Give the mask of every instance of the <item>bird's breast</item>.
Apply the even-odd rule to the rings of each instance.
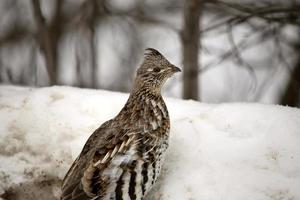
[[[143,99],[140,101],[129,102],[126,109],[118,116],[124,123],[125,130],[132,130],[135,139],[131,142],[129,150],[124,154],[118,154],[115,156],[107,167],[103,175],[108,176],[111,181],[107,190],[105,199],[128,200],[141,200],[151,188],[159,176],[164,158],[166,150],[168,146],[168,141],[170,125],[169,117],[167,109],[162,99]]]
[[[141,110],[139,124],[144,130],[144,132],[151,132],[154,134],[160,134],[158,135],[164,134],[168,134],[170,125],[168,111],[163,101],[156,101],[153,99],[148,99],[150,100],[146,100],[146,106]]]
[[[165,141],[160,145],[141,153],[139,147],[138,141],[136,141],[135,145],[132,145],[130,149],[124,154],[117,155],[103,173],[103,175],[110,177],[111,182],[106,192],[107,196],[103,199],[128,200],[141,200],[149,191],[153,185],[157,180],[161,171],[162,164],[164,159],[165,151],[167,148],[167,142]]]

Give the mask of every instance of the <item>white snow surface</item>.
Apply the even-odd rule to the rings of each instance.
[[[295,200],[300,199],[300,109],[274,105],[237,103],[225,104],[205,104],[193,101],[188,101],[166,98],[166,103],[169,110],[171,121],[170,145],[160,180],[146,199],[153,200]],[[114,117],[126,102],[128,94],[58,86],[38,89],[9,86],[0,86],[0,199],[57,199],[62,178],[92,132],[105,121]]]

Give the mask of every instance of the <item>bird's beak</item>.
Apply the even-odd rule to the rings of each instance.
[[[171,65],[171,70],[173,73],[180,72],[181,72],[181,69],[173,65]]]

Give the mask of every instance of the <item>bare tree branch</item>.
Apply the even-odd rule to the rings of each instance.
[[[257,17],[261,19],[265,20],[268,22],[274,22],[288,24],[300,25],[300,19],[299,15],[300,11],[300,4],[295,4],[288,6],[281,5],[269,6],[271,5],[260,6],[253,4],[230,3],[229,2],[221,1],[217,1],[212,3],[221,6],[224,10],[235,16],[236,16],[236,20],[235,20],[237,24],[241,23],[250,19],[250,18]]]
[[[27,38],[33,37],[33,35],[30,31],[23,27],[15,25],[15,26],[5,33],[4,36],[0,37],[0,46],[4,46],[4,45],[18,42],[24,39],[29,39]]]
[[[231,27],[229,24],[228,29],[228,39],[232,47],[234,54],[233,54],[236,59],[237,63],[237,65],[241,67],[242,66],[246,68],[251,76],[253,77],[254,81],[253,89],[254,87],[255,89],[257,82],[257,78],[254,69],[254,67],[243,59],[241,55],[241,53],[238,46],[236,44],[233,35],[232,25]]]
[[[265,34],[269,32],[270,32],[269,27],[265,27],[265,28],[261,30],[257,30],[250,32],[246,35],[245,34],[245,39],[242,40],[235,44],[236,48],[231,48],[220,55],[218,55],[218,58],[220,59],[217,59],[207,64],[201,68],[199,70],[200,73],[204,73],[205,72],[213,67],[219,66],[222,63],[234,58],[237,53],[237,50],[241,52],[258,45],[259,44],[261,44],[267,41],[262,39]],[[252,37],[256,37],[255,38],[253,41],[249,42]]]

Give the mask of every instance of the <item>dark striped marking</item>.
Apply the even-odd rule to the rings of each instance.
[[[152,183],[151,184],[153,185],[155,181],[156,173],[156,163],[154,160],[152,163],[152,169],[153,167],[152,172],[153,170]]]
[[[97,167],[93,173],[93,176],[91,180],[91,184],[92,190],[90,191],[94,194],[96,194],[100,191],[98,190],[101,190],[101,184],[99,180],[100,176],[100,171]]]
[[[145,188],[148,181],[148,170],[149,164],[148,162],[144,162],[142,166],[142,175],[143,179],[142,184],[142,194],[144,195],[146,191],[146,188]]]
[[[123,200],[122,195],[123,195],[122,190],[122,186],[123,188],[124,182],[123,177],[126,172],[123,172],[121,176],[119,178],[116,184],[117,184],[115,191],[115,195],[116,199],[114,200]]]
[[[136,178],[137,174],[135,170],[135,168],[137,163],[135,160],[132,164],[130,172],[130,176],[129,191],[128,190],[129,194],[131,200],[136,200],[135,188],[136,184]]]

